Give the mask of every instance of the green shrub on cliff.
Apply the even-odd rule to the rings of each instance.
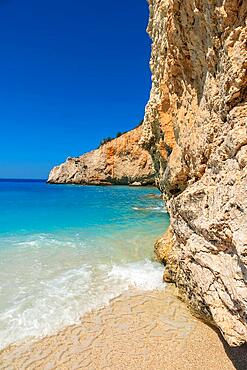
[[[115,138],[109,137],[103,138],[100,143],[98,147],[99,148],[103,145],[115,139],[116,138],[118,138],[127,132],[127,131],[122,132],[118,131],[116,134]],[[140,127],[138,126],[142,125],[143,121],[142,119],[137,126],[134,128]]]
[[[105,144],[113,140],[115,138],[109,137],[105,137],[107,138],[103,138],[100,143],[99,146],[100,147]]]

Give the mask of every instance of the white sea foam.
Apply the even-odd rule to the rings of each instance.
[[[12,302],[11,306],[2,311],[0,317],[0,346],[3,347],[9,344],[31,336],[45,336],[57,330],[62,326],[71,324],[75,322],[79,319],[81,311],[80,300],[76,298],[80,293],[85,298],[89,289],[92,272],[86,264],[79,269],[70,270],[63,273],[58,277],[54,279],[40,281],[39,284],[35,283],[36,286],[20,286],[18,294]]]
[[[167,209],[166,208],[163,204],[162,206],[158,206],[142,207],[135,207],[137,206],[132,207],[133,210],[146,212],[149,211],[159,212],[163,213],[167,213]]]
[[[47,278],[28,286],[20,286],[11,304],[1,311],[0,320],[0,347],[2,348],[10,344],[24,339],[28,337],[42,337],[56,332],[63,327],[78,322],[81,316],[92,309],[104,306],[112,299],[127,291],[130,288],[140,291],[144,291],[164,288],[162,281],[162,276],[163,268],[158,264],[148,260],[144,261],[110,265],[103,264],[96,266],[85,264],[77,268],[61,271],[55,278]]]
[[[163,285],[162,279],[163,267],[157,263],[154,263],[148,260],[144,261],[134,262],[122,265],[114,265],[111,270],[108,274],[109,277],[119,280],[130,287],[138,288],[138,289],[146,291],[151,290],[164,288],[164,283]]]

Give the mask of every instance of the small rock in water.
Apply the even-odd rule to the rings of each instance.
[[[142,185],[141,182],[133,182],[133,183],[129,185],[131,186],[141,186]]]

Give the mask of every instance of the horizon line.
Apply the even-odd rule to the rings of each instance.
[[[47,179],[45,178],[24,178],[12,177],[14,178],[10,177],[0,177],[0,181],[18,181],[16,180],[21,181],[47,181]]]

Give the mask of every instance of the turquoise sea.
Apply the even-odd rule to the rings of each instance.
[[[119,186],[106,187],[63,185],[49,185],[42,181],[22,181],[0,181],[0,349],[11,343],[33,336],[43,336],[54,332],[66,325],[77,322],[84,313],[92,309],[107,304],[109,300],[130,289],[143,290],[151,290],[163,287],[162,280],[163,267],[152,261],[153,245],[156,238],[164,232],[169,222],[163,201],[149,195],[160,193],[154,188],[139,188]]]

